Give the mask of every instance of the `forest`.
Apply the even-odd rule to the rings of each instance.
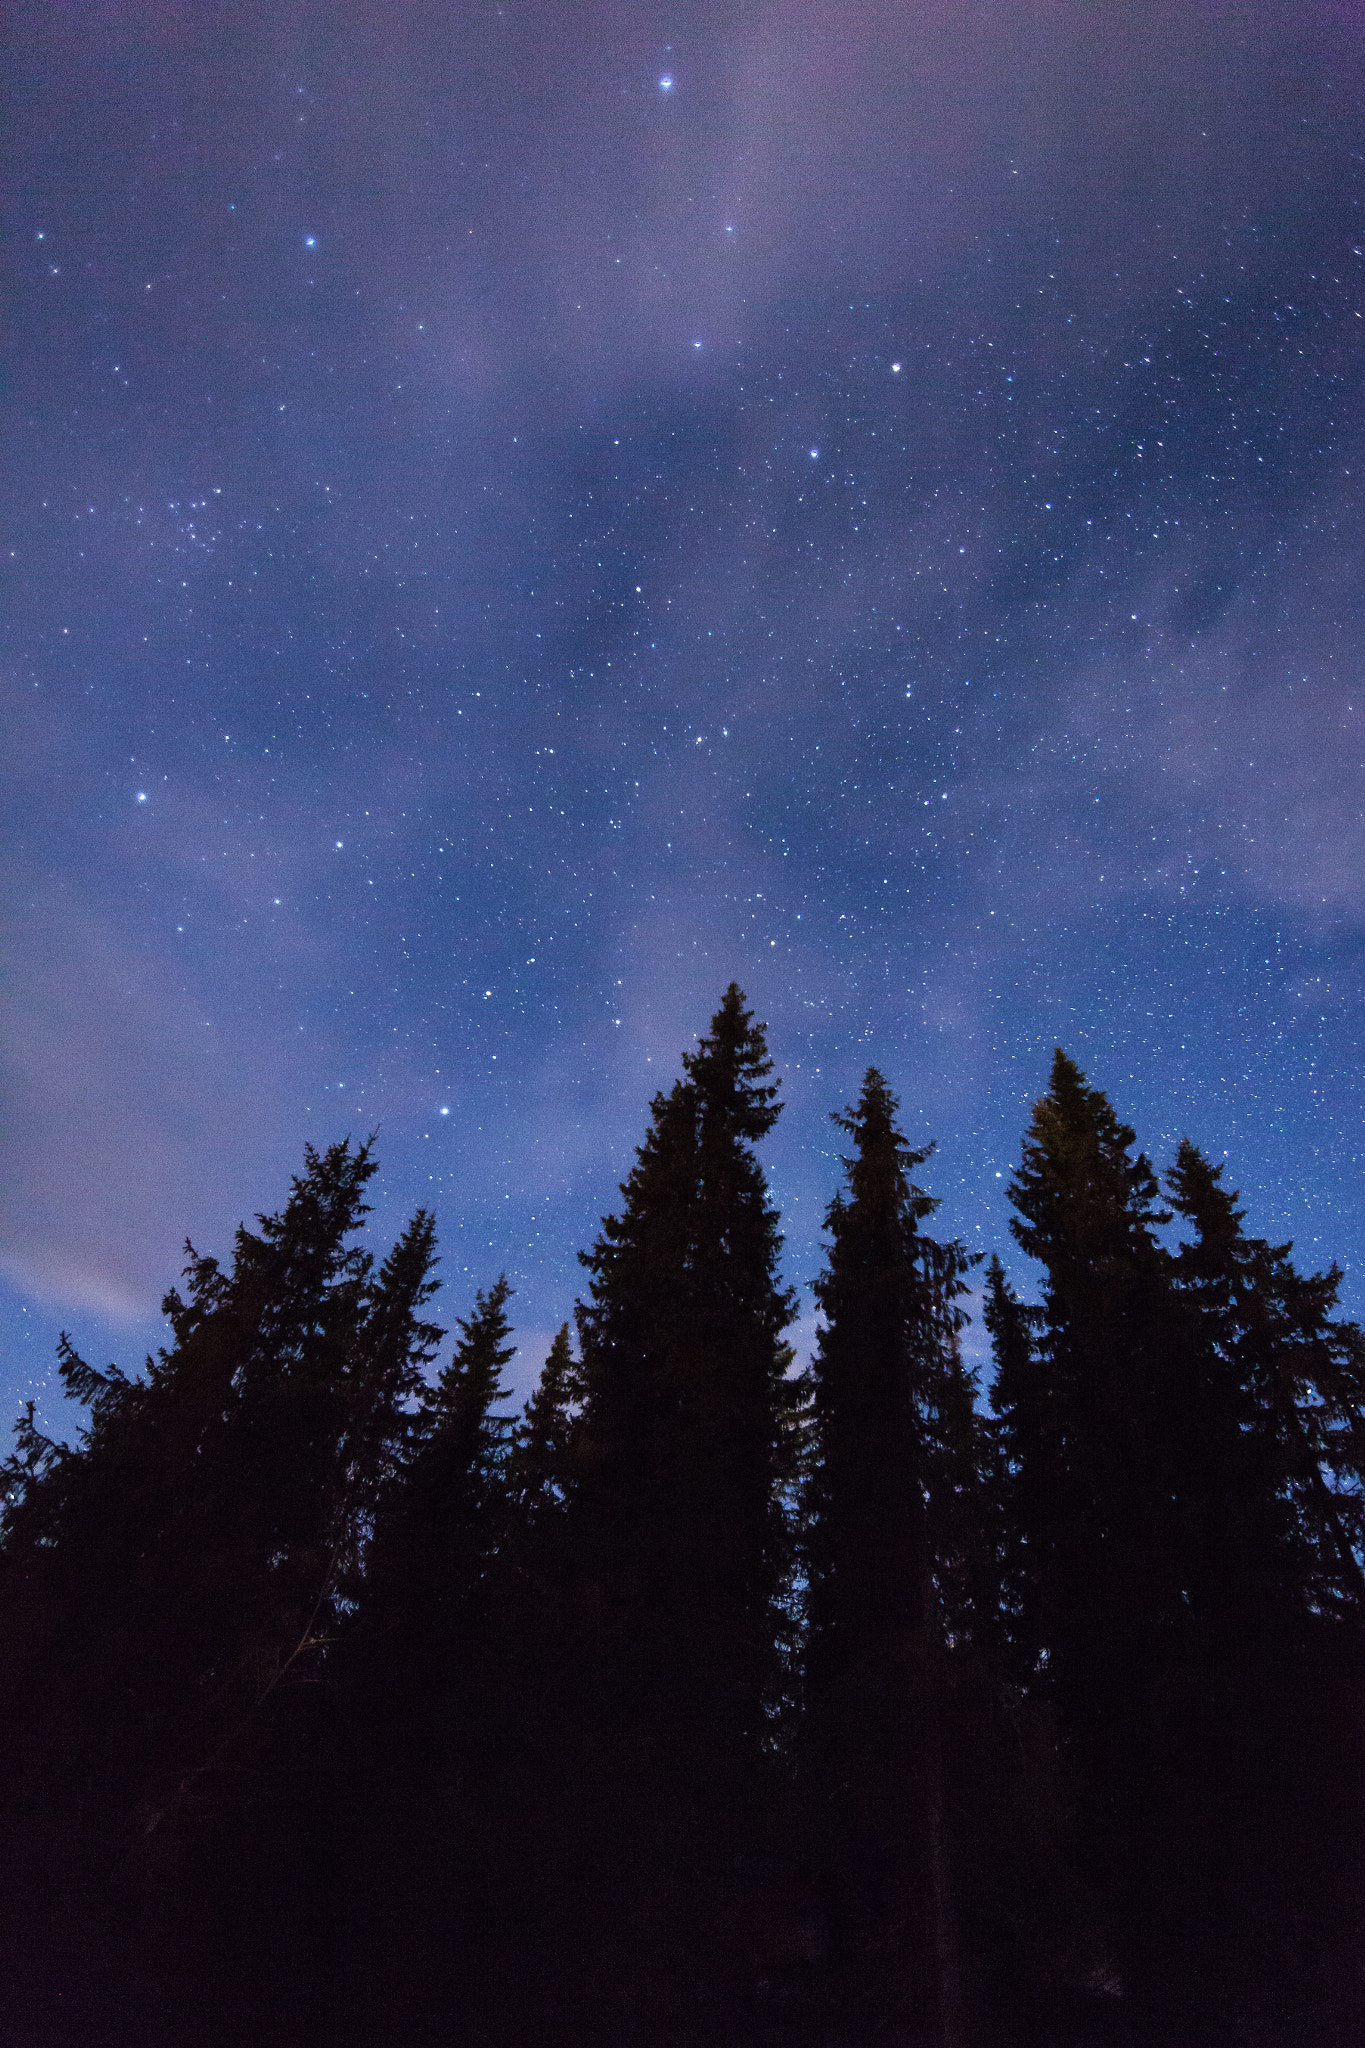
[[[8,1948],[0,2038],[30,2048],[213,2044],[595,2048],[1188,2048],[1333,2048],[1365,2041],[1365,1337],[1338,1314],[1339,1271],[1304,1272],[1284,1246],[1253,1237],[1223,1170],[1188,1141],[1160,1176],[1104,1094],[1059,1050],[1026,1130],[1010,1189],[1015,1240],[1038,1274],[1035,1301],[932,1227],[936,1206],[889,1081],[873,1067],[842,1114],[843,1185],[830,1192],[814,1354],[797,1366],[777,1215],[758,1154],[781,1109],[764,1031],[733,984],[671,1088],[655,1096],[631,1173],[583,1262],[583,1293],[520,1413],[502,1380],[514,1348],[510,1284],[491,1271],[452,1336],[435,1325],[436,1223],[420,1209],[381,1262],[360,1246],[373,1145],[311,1147],[281,1209],[239,1229],[228,1264],[194,1252],[164,1304],[171,1338],[138,1374],[90,1365],[62,1338],[59,1371],[80,1418],[68,1444],[21,1415],[5,1473],[0,1569],[0,1917]],[[964,1300],[979,1288],[994,1361],[983,1386],[963,1359]]]

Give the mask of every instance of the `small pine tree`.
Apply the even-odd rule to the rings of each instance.
[[[502,1464],[510,1432],[510,1418],[496,1412],[497,1404],[506,1400],[508,1393],[500,1375],[516,1353],[505,1308],[513,1290],[503,1274],[489,1291],[477,1293],[473,1316],[456,1320],[461,1336],[450,1361],[423,1404],[421,1428],[422,1451],[438,1445],[482,1486],[490,1483]]]
[[[537,1385],[527,1402],[517,1428],[509,1468],[509,1489],[529,1519],[539,1522],[564,1510],[572,1484],[574,1446],[578,1438],[584,1392],[582,1370],[573,1356],[568,1322],[563,1325],[554,1338]]]
[[[1000,1453],[995,1489],[995,1521],[1001,1573],[1003,1632],[1010,1651],[1010,1668],[1016,1682],[1027,1685],[1040,1671],[1046,1647],[1039,1630],[1043,1593],[1036,1574],[1033,1533],[1046,1523],[1046,1489],[1058,1455],[1041,1450],[1049,1431],[1046,1387],[1033,1333],[1039,1312],[1022,1302],[1008,1282],[1000,1258],[991,1255],[983,1298],[983,1320],[992,1342],[994,1372],[989,1395]]]
[[[478,1292],[472,1316],[456,1319],[460,1335],[449,1363],[425,1392],[412,1419],[406,1457],[394,1472],[379,1511],[366,1599],[365,1629],[381,1637],[394,1674],[402,1672],[402,1688],[435,1700],[462,1653],[459,1638],[504,1533],[505,1481],[513,1419],[497,1406],[508,1397],[500,1375],[514,1354],[506,1308],[512,1289],[504,1275],[489,1290]]]
[[[343,1707],[339,1722],[337,1776],[344,1813],[337,1898],[345,1926],[351,2023],[368,2036],[392,2027],[395,2000],[414,2039],[452,2012],[466,2016],[481,2007],[485,1970],[498,1950],[494,1923],[508,1896],[499,1847],[507,1828],[512,1714],[504,1617],[510,1508],[507,1481],[512,1429],[502,1374],[514,1353],[507,1310],[512,1291],[505,1275],[477,1294],[472,1314],[458,1319],[454,1353],[410,1418],[408,1443],[381,1496],[358,1606],[343,1643]],[[394,1959],[410,1952],[423,1957],[420,1972],[403,1979]]]

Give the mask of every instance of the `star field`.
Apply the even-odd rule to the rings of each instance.
[[[130,1365],[153,1342],[184,1237],[221,1252],[237,1219],[277,1204],[305,1143],[378,1129],[377,1240],[421,1202],[438,1215],[447,1324],[505,1266],[528,1379],[580,1286],[575,1254],[613,1203],[648,1110],[733,977],[767,1023],[788,1107],[766,1154],[806,1312],[839,1145],[828,1123],[874,1060],[897,1087],[946,1231],[1008,1253],[1004,1185],[1056,1043],[1077,1058],[1164,1166],[1183,1132],[1228,1160],[1254,1229],[1345,1265],[1348,1307],[1365,1312],[1360,1073],[1364,916],[1365,34],[1341,8],[1152,11],[1149,21],[967,8],[595,11],[588,31],[547,7],[134,5],[17,11],[6,235],[11,301],[3,529],[11,1014],[0,1368],[11,1403],[50,1391],[56,1330]]]

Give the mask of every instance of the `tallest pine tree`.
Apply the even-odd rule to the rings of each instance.
[[[589,1298],[578,1310],[586,1401],[574,1519],[595,1597],[594,1745],[608,1781],[603,1795],[617,1813],[609,1857],[632,1896],[642,1968],[658,1970],[660,1914],[673,1926],[663,1946],[681,1962],[684,1924],[702,1896],[715,1905],[715,1873],[751,1839],[762,1780],[767,1715],[777,1682],[775,1638],[786,1545],[779,1497],[790,1353],[782,1337],[795,1306],[776,1276],[781,1237],[754,1146],[771,1131],[779,1112],[764,1035],[733,983],[695,1053],[684,1055],[684,1077],[653,1101],[651,1126],[623,1191],[624,1205],[583,1259],[590,1276]],[[691,1876],[665,1906],[658,1896],[660,1872],[670,1866]]]

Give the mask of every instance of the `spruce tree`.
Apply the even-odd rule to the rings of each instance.
[[[622,1191],[625,1203],[584,1258],[590,1289],[578,1312],[587,1402],[572,1517],[595,1618],[585,1727],[593,1771],[617,1819],[601,1848],[609,1891],[626,1917],[627,1999],[661,2011],[668,1971],[682,1973],[702,1915],[718,1913],[738,1855],[752,1854],[778,1669],[778,1606],[788,1554],[780,1497],[790,1352],[782,1337],[795,1305],[776,1277],[780,1238],[755,1148],[779,1115],[764,1035],[732,984],[696,1052],[684,1056],[684,1078],[653,1101],[651,1126]],[[714,1955],[705,1975],[712,1987],[725,1970]]]
[[[224,1744],[244,1736],[284,1677],[301,1676],[328,1634],[327,1611],[367,1507],[367,1479],[398,1425],[395,1406],[423,1335],[413,1320],[432,1247],[419,1226],[415,1271],[374,1284],[370,1257],[347,1243],[365,1212],[363,1189],[374,1169],[368,1146],[309,1153],[285,1210],[238,1231],[231,1269],[190,1252],[188,1298],[172,1289],[164,1304],[176,1340],[138,1378],[92,1369],[62,1339],[61,1374],[69,1395],[87,1404],[89,1419],[78,1449],[55,1445],[32,1475],[12,1474],[5,1519],[3,1605],[13,1621],[36,1600],[65,1621],[51,1642],[50,1680],[106,1686],[117,1711],[89,1714],[105,1743],[126,1726],[128,1769],[141,1784],[152,1826]],[[64,1671],[57,1658],[79,1638],[86,1651]],[[379,1340],[384,1318],[403,1324],[402,1335]]]
[[[485,1594],[487,1577],[505,1531],[505,1476],[513,1418],[497,1406],[508,1397],[501,1374],[514,1353],[506,1307],[512,1291],[504,1275],[477,1296],[472,1316],[456,1319],[460,1335],[449,1363],[423,1395],[410,1420],[407,1452],[391,1476],[379,1508],[358,1634],[380,1646],[375,1682],[403,1703],[413,1722],[409,1747],[414,1754],[450,1709],[451,1687],[463,1683],[470,1650],[468,1635]]]
[[[10,1840],[25,1842],[25,1906],[63,1894],[69,1929],[89,1933],[121,1911],[143,1983],[108,1978],[108,1996],[132,2010],[160,1977],[159,2008],[183,1996],[240,2017],[291,1941],[295,1975],[307,1976],[307,1893],[316,1876],[305,1794],[333,1640],[366,1543],[381,1474],[402,1440],[402,1409],[435,1333],[421,1318],[434,1251],[429,1219],[419,1216],[376,1279],[369,1255],[352,1244],[374,1163],[369,1148],[340,1144],[308,1155],[284,1209],[238,1231],[230,1267],[190,1251],[187,1291],[165,1297],[174,1340],[138,1377],[90,1368],[63,1339],[61,1377],[90,1418],[76,1447],[38,1442],[30,1418],[11,1466],[0,1562],[0,1624],[6,1712],[17,1767],[5,1792]],[[62,1968],[80,1968],[80,1932],[66,1940]]]
[[[473,1316],[456,1319],[460,1337],[451,1359],[424,1400],[418,1420],[417,1468],[428,1460],[460,1475],[475,1509],[486,1499],[504,1464],[513,1423],[497,1406],[509,1397],[501,1375],[515,1353],[506,1305],[513,1291],[505,1275],[501,1275],[490,1290],[477,1292]]]
[[[1337,1275],[1299,1276],[1283,1248],[1248,1239],[1219,1172],[1186,1144],[1169,1182],[1176,1207],[1195,1231],[1175,1256],[1164,1246],[1156,1177],[1106,1100],[1059,1051],[1047,1096],[1037,1104],[1012,1192],[1018,1242],[1046,1271],[1042,1306],[1025,1311],[997,1277],[987,1306],[1000,1368],[995,1398],[1006,1471],[1007,1579],[1018,1676],[1055,1716],[1073,1801],[1075,1867],[1099,1914],[1092,1940],[1119,1967],[1130,2006],[1151,2030],[1181,2025],[1211,2039],[1245,2021],[1250,1996],[1279,1997],[1322,2016],[1346,1981],[1313,1991],[1309,1950],[1345,1952],[1344,1918],[1323,1900],[1361,1889],[1310,1758],[1335,1753],[1339,1787],[1360,1780],[1360,1746],[1343,1703],[1359,1680],[1360,1335],[1331,1318]],[[1338,1874],[1326,1892],[1309,1871],[1315,1859]]]
[[[1185,1140],[1168,1180],[1173,1205],[1192,1230],[1175,1259],[1176,1284],[1198,1331],[1200,1425],[1189,1448],[1203,1486],[1189,1489],[1201,1510],[1185,1623],[1193,1646],[1182,1694],[1170,1827],[1187,1841],[1192,1920],[1225,2006],[1242,2017],[1257,2003],[1294,2011],[1321,2041],[1359,2039],[1365,2016],[1355,1963],[1365,1925],[1365,1877],[1359,1847],[1365,1828],[1365,1758],[1358,1707],[1365,1684],[1365,1603],[1361,1572],[1361,1499],[1365,1446],[1365,1348],[1355,1326],[1333,1319],[1340,1273],[1300,1274],[1285,1246],[1248,1236],[1236,1194],[1221,1185],[1223,1172]]]
[[[919,1229],[937,1204],[909,1178],[930,1154],[910,1149],[896,1125],[897,1100],[876,1068],[868,1070],[857,1107],[834,1119],[855,1146],[845,1165],[848,1185],[828,1210],[829,1260],[815,1292],[824,1318],[812,1371],[814,1459],[808,1498],[809,1650],[807,1685],[809,1781],[820,1818],[836,1969],[844,2002],[864,2025],[899,2041],[956,2042],[962,2023],[943,1783],[944,1653],[939,1575],[930,1528],[930,1501],[936,1497],[944,1536],[960,1549],[960,1488],[970,1491],[969,1390],[956,1344],[967,1258],[959,1245],[938,1245]]]
[[[1039,1312],[1022,1302],[1008,1281],[999,1256],[991,1254],[983,1298],[983,1321],[991,1339],[994,1367],[989,1397],[1002,1454],[996,1477],[996,1525],[1001,1574],[1001,1627],[1010,1651],[1011,1676],[1024,1685],[1039,1671],[1045,1646],[1040,1633],[1041,1594],[1032,1537],[1045,1521],[1045,1496],[1055,1458],[1042,1449],[1047,1440],[1046,1397],[1041,1365],[1031,1331]]]
[[[994,1418],[985,1452],[986,1520],[997,1577],[997,1615],[989,1667],[994,1680],[989,1765],[981,1790],[988,1839],[978,1859],[983,1875],[985,1939],[998,2009],[1026,2014],[1055,1977],[1067,1953],[1094,1954],[1097,1940],[1078,1902],[1065,1760],[1058,1751],[1055,1715],[1047,1684],[1049,1648],[1041,1633],[1042,1593],[1038,1532],[1050,1526],[1052,1477],[1059,1459],[1049,1445],[1057,1421],[1048,1394],[1045,1363],[1034,1335],[1042,1312],[1020,1301],[998,1256],[991,1255],[981,1307],[995,1362],[989,1401]]]
[[[1241,1583],[1258,1576],[1257,1604],[1277,1601],[1273,1586],[1292,1583],[1294,1602],[1308,1611],[1355,1621],[1365,1619],[1365,1491],[1365,1351],[1357,1326],[1334,1319],[1342,1272],[1301,1275],[1290,1258],[1292,1248],[1247,1236],[1236,1193],[1221,1187],[1223,1172],[1186,1139],[1167,1181],[1174,1209],[1195,1231],[1181,1247],[1174,1274],[1183,1295],[1198,1314],[1226,1413],[1225,1434],[1244,1440],[1241,1456],[1252,1476],[1234,1486],[1242,1515],[1252,1499],[1258,1500],[1262,1526],[1239,1528],[1235,1546],[1238,1562],[1224,1565]]]
[[[490,1633],[496,1658],[497,1734],[508,1762],[508,1780],[498,1819],[504,1908],[500,1933],[488,1945],[501,1956],[486,1977],[497,2016],[487,2021],[488,2038],[518,2048],[528,2039],[575,2039],[575,1986],[579,1973],[564,1962],[561,1948],[577,1953],[565,1924],[575,1922],[599,1868],[586,1844],[598,1817],[583,1826],[585,1791],[581,1737],[585,1726],[584,1603],[586,1584],[572,1537],[582,1429],[583,1377],[566,1324],[558,1331],[513,1433],[507,1458],[505,1530],[497,1565]]]
[[[562,1514],[572,1485],[574,1447],[578,1436],[584,1390],[580,1366],[573,1356],[568,1322],[555,1335],[538,1383],[527,1402],[515,1434],[509,1466],[509,1489],[529,1521],[539,1525]]]
[[[348,1934],[340,1960],[349,2023],[363,2039],[393,2029],[395,2038],[421,2038],[444,2021],[473,2026],[489,2008],[503,1916],[510,1910],[511,1884],[503,1848],[517,1763],[507,1745],[514,1710],[505,1629],[509,1508],[507,1470],[513,1424],[502,1375],[514,1352],[507,1310],[512,1287],[502,1275],[460,1319],[452,1357],[410,1415],[408,1443],[381,1496],[360,1599],[341,1648],[343,1704],[337,1743],[337,1780],[347,1819],[338,1911]],[[398,1960],[414,1950],[423,1960],[415,1973]]]
[[[578,1317],[587,1390],[581,1491],[611,1633],[655,1705],[706,1745],[739,1758],[760,1748],[773,1670],[774,1609],[785,1559],[775,1491],[790,1352],[781,1338],[795,1304],[777,1283],[778,1223],[752,1146],[770,1131],[778,1113],[764,1038],[733,984],[696,1052],[684,1055],[685,1078],[653,1103],[653,1123],[623,1191],[625,1206],[582,1260],[592,1277]]]
[[[1075,1840],[1080,1872],[1095,1901],[1099,1941],[1133,1990],[1153,1983],[1166,1871],[1152,1796],[1164,1747],[1173,1642],[1189,1565],[1185,1397],[1191,1376],[1188,1330],[1173,1291],[1156,1177],[1108,1102],[1059,1049],[1047,1093],[1036,1105],[1010,1194],[1019,1215],[1011,1227],[1021,1246],[1045,1268],[1044,1296],[1025,1347],[1015,1318],[1013,1383],[1001,1393],[1001,1436],[1012,1482],[1017,1633],[1035,1658],[1030,1687],[1051,1705],[1077,1790]]]

